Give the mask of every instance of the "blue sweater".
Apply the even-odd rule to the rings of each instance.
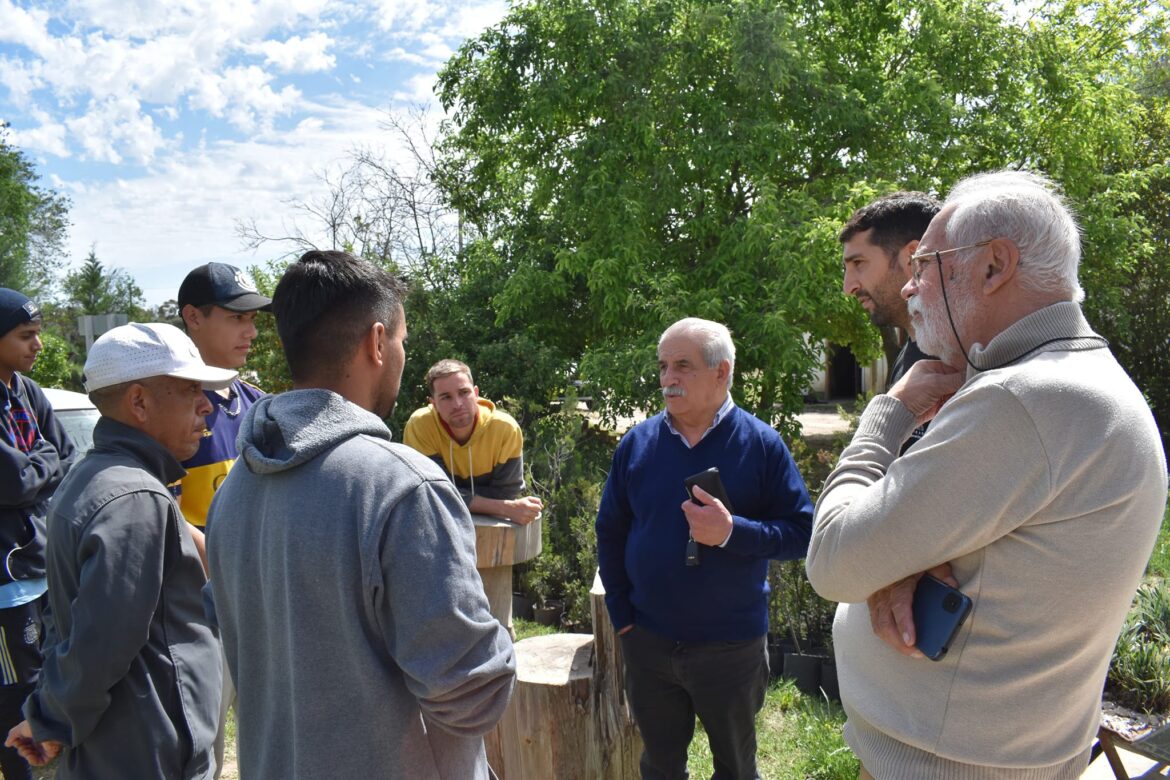
[[[801,477],[783,441],[773,428],[736,407],[692,449],[668,429],[663,412],[629,430],[617,447],[597,518],[598,559],[610,617],[617,630],[634,623],[673,640],[690,642],[747,640],[762,636],[767,630],[768,559],[800,559],[806,554],[811,532],[812,506]],[[700,566],[685,566],[688,527],[681,505],[687,499],[684,478],[717,465],[735,513],[733,533],[724,548],[700,545]]]

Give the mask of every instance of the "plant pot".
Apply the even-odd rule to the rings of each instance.
[[[792,679],[800,691],[808,695],[819,695],[822,663],[826,656],[797,653],[785,653],[784,658],[784,667],[783,676],[788,679]]]
[[[557,626],[564,609],[563,602],[551,600],[534,608],[534,618],[537,623],[547,626]]]
[[[522,593],[514,593],[512,599],[512,604],[513,616],[519,618],[526,620],[533,620],[534,599]]]
[[[784,655],[794,651],[794,646],[789,642],[775,635],[769,633],[767,641],[767,652],[768,656],[770,679],[777,679],[783,676],[784,662]]]
[[[825,696],[834,701],[840,702],[840,693],[835,658],[830,656],[822,662],[821,671],[820,687]]]

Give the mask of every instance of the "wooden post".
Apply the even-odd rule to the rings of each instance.
[[[594,732],[591,739],[601,748],[588,756],[597,762],[585,776],[591,778],[603,778],[607,780],[621,780],[640,777],[639,762],[642,750],[642,742],[627,701],[624,685],[624,669],[620,644],[605,606],[605,591],[597,572],[590,594],[591,615],[594,629],[593,701],[591,726]]]
[[[515,694],[499,726],[487,740],[489,748],[497,744],[503,763],[492,766],[503,780],[626,780],[637,777],[642,744],[625,700],[620,648],[604,605],[604,590],[597,576],[590,596],[595,635],[557,634],[525,639],[516,644],[518,669]]]
[[[535,558],[541,551],[541,519],[537,519],[527,525],[520,525],[496,517],[476,514],[472,516],[476,531],[477,570],[479,571],[492,615],[515,636],[512,623],[512,565]]]

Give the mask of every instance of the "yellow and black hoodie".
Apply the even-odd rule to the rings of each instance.
[[[453,439],[449,429],[432,405],[415,410],[406,424],[403,436],[404,443],[433,460],[449,474],[467,504],[476,496],[495,499],[513,499],[521,496],[525,488],[523,476],[523,437],[517,422],[507,413],[497,409],[490,400],[479,398],[477,420],[470,439],[463,445]]]

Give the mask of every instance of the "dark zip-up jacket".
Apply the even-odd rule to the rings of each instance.
[[[7,415],[11,407],[10,395],[16,395],[19,401],[33,416],[40,435],[31,451],[26,454],[9,441],[7,436],[0,436],[0,561],[0,585],[18,580],[37,579],[45,576],[44,544],[45,540],[45,516],[49,499],[79,454],[55,416],[45,395],[35,382],[19,374],[14,374],[12,389],[0,384],[0,413]]]
[[[211,747],[217,728],[221,681],[220,650],[203,610],[201,591],[207,578],[182,515],[166,486],[184,475],[180,464],[160,443],[138,430],[103,416],[94,430],[94,448],[72,469],[58,489],[48,517],[48,596],[55,623],[47,630],[43,664],[36,690],[25,703],[25,713],[37,741],[56,740],[67,746],[58,765],[57,780],[104,778],[199,780],[210,778],[214,768]]]

